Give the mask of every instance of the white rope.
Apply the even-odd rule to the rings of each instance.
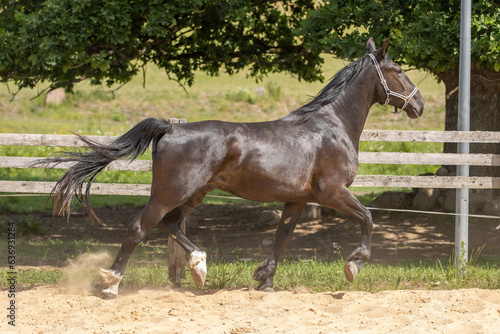
[[[500,216],[483,215],[471,214],[462,214],[441,212],[416,210],[402,209],[379,208],[373,207],[366,207],[367,209],[372,210],[381,211],[404,212],[412,213],[429,214],[439,215],[458,216],[466,216],[474,218],[496,219],[500,219]],[[214,195],[208,195],[205,197],[214,198],[237,200],[250,201],[245,199],[237,197],[230,196]],[[14,194],[8,195],[2,194],[0,197],[6,197],[13,196],[11,197],[20,196],[48,196],[48,194]],[[322,206],[316,203],[308,203],[308,205],[317,206]],[[500,231],[500,225],[495,228]]]
[[[399,209],[395,209],[367,207],[367,209],[372,210],[386,211],[405,212],[415,213],[430,214],[441,215],[462,216],[466,216],[476,218],[498,219],[500,219],[500,216],[481,215],[473,214],[465,214],[449,213],[443,212],[427,211],[415,210]]]
[[[399,209],[382,208],[370,207],[366,207],[367,209],[372,210],[383,211],[406,212],[412,213],[431,214],[439,215],[462,216],[466,216],[476,218],[500,219],[500,216],[483,215],[471,214],[466,214],[448,213],[444,212],[426,211],[419,210]],[[242,198],[229,196],[211,195],[207,195],[206,197],[226,199],[237,200],[242,200],[249,201]],[[317,206],[321,206],[320,204],[314,203],[308,203],[308,205]],[[500,229],[500,226],[496,229]]]

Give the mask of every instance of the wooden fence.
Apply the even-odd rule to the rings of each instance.
[[[358,175],[351,187],[398,187],[496,189],[500,189],[500,177],[421,176],[387,175]],[[415,153],[395,152],[359,152],[359,162],[365,164],[400,164],[500,166],[500,155],[490,154]],[[500,132],[409,131],[388,131],[366,130],[362,133],[361,141],[447,142],[500,143]],[[84,147],[83,143],[76,137],[72,135],[7,134],[0,134],[0,145]],[[108,183],[104,184],[94,183],[92,187],[92,194],[99,195],[129,195],[150,196],[150,184],[122,184]],[[29,193],[49,193],[56,182],[12,181],[0,180],[0,192]],[[119,160],[111,163],[105,170],[134,171],[150,171],[153,163],[149,160],[136,160],[132,162]],[[0,157],[0,168],[28,168],[29,164],[40,158],[34,157]],[[108,141],[114,137],[96,136],[88,136],[100,142]],[[68,168],[69,164],[60,164],[59,168]]]
[[[491,189],[500,189],[500,177],[421,176],[380,175],[358,175],[351,187],[380,187],[451,188]],[[500,166],[500,155],[490,154],[411,153],[393,152],[359,152],[359,162],[366,164],[402,164]],[[500,143],[500,132],[410,131],[385,131],[365,130],[361,136],[362,141],[451,142],[491,143]],[[69,135],[10,134],[0,134],[0,145],[27,146],[43,146],[84,147],[83,143],[75,136]],[[151,184],[139,184],[93,183],[91,193],[97,195],[130,195],[149,196]],[[50,193],[56,182],[14,181],[0,180],[0,192],[17,193],[38,193],[45,194]],[[179,283],[184,274],[185,258],[183,250],[175,243],[169,241],[168,250],[169,273],[174,283]],[[113,162],[105,170],[134,171],[150,171],[153,163],[149,160],[136,160],[132,162],[122,160]],[[29,164],[40,158],[36,157],[0,157],[0,168],[28,168]],[[94,140],[101,142],[108,141],[115,137],[95,136],[88,136]],[[186,120],[170,119],[170,123],[182,123]],[[61,164],[58,168],[68,168],[70,164]]]

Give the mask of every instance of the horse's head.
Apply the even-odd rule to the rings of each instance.
[[[387,54],[387,50],[389,45],[389,39],[386,39],[381,48],[377,50],[372,37],[367,42],[366,46],[368,54],[374,67],[377,71],[378,82],[376,86],[376,101],[385,106],[388,104],[394,106],[396,113],[398,108],[405,111],[410,118],[417,118],[422,115],[425,102],[417,87],[413,84],[403,71],[401,67],[392,61]]]

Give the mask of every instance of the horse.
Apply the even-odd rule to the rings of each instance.
[[[156,227],[176,241],[189,255],[188,267],[196,284],[203,289],[207,275],[206,254],[181,231],[180,222],[201,203],[208,192],[217,189],[249,200],[261,202],[283,202],[284,206],[270,255],[252,274],[258,285],[257,290],[273,291],[273,280],[281,253],[286,246],[307,203],[314,202],[343,213],[359,222],[361,230],[360,245],[345,259],[344,272],[347,280],[352,283],[364,264],[371,257],[371,238],[373,223],[370,211],[357,200],[348,189],[357,174],[359,140],[371,106],[378,103],[401,109],[411,118],[418,118],[423,113],[424,103],[422,95],[402,70],[387,54],[389,39],[377,50],[371,37],[366,43],[366,54],[341,69],[310,102],[277,120],[249,123],[236,123],[212,120],[172,125],[163,119],[150,118],[143,120],[126,133],[107,144],[100,144],[84,136],[77,135],[91,149],[87,152],[62,152],[58,155],[43,160],[46,168],[55,168],[59,163],[74,162],[50,192],[54,200],[54,214],[69,215],[73,196],[82,203],[91,221],[99,221],[90,204],[90,188],[97,174],[116,158],[134,160],[152,145],[152,185],[150,200],[128,226],[123,242],[115,260],[109,269],[100,269],[98,274],[103,285],[102,298],[115,298],[118,294],[118,287],[132,252],[152,228]]]

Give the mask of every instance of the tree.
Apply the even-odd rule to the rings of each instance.
[[[71,89],[76,82],[88,79],[93,84],[114,84],[127,82],[148,63],[153,63],[164,69],[168,77],[188,85],[193,83],[195,70],[201,70],[216,76],[221,70],[231,74],[249,67],[249,75],[259,78],[270,72],[287,71],[306,81],[321,80],[321,52],[330,52],[341,58],[351,59],[362,55],[367,38],[373,36],[379,45],[387,36],[391,38],[390,56],[397,62],[428,71],[444,82],[446,89],[446,130],[453,130],[457,128],[460,1],[450,0],[435,1],[427,0],[346,0],[319,2],[312,0],[197,0],[191,1],[179,0],[109,1],[95,0],[13,0],[0,2],[0,79],[4,82],[13,82],[20,89],[48,82],[48,89],[60,87]],[[500,130],[500,4],[492,0],[473,1],[472,44],[471,130]],[[500,144],[471,145],[471,152],[500,153]],[[500,176],[500,167],[487,168],[471,168],[471,174]],[[447,144],[444,152],[456,152],[455,145]]]
[[[216,76],[222,70],[230,74],[249,66],[251,76],[259,78],[272,71],[286,71],[294,74],[300,79],[311,81],[321,78],[321,59],[319,52],[311,53],[294,34],[309,9],[313,8],[313,0],[284,1],[246,0],[168,0],[123,1],[81,0],[15,0],[0,2],[0,77],[3,82],[13,82],[18,88],[33,87],[45,82],[50,90],[59,87],[71,89],[76,82],[89,79],[92,85],[126,83],[148,63],[153,63],[164,69],[168,77],[188,85],[193,83],[195,70],[201,70]]]
[[[460,27],[460,1],[402,0],[344,0],[342,1],[328,1],[315,10],[310,11],[307,18],[303,23],[300,33],[303,37],[306,45],[313,53],[322,50],[333,53],[340,57],[348,59],[360,56],[367,38],[373,36],[378,44],[389,36],[391,40],[390,56],[397,62],[430,72],[446,85],[446,130],[457,130]],[[479,0],[472,3],[472,29],[471,118],[471,130],[498,131],[500,127],[500,6],[497,1]],[[471,144],[471,152],[495,153],[500,155],[500,144]],[[500,176],[500,167],[471,167],[471,175],[489,175]],[[444,152],[456,152],[456,145],[445,144]]]

